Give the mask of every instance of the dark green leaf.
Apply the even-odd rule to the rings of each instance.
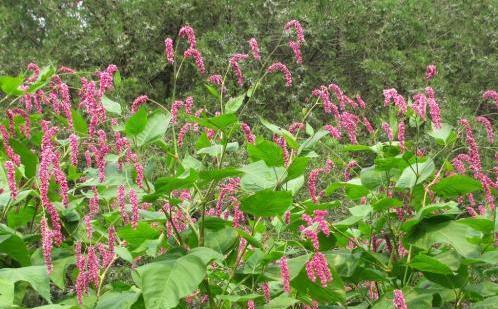
[[[146,126],[148,119],[147,113],[144,107],[142,106],[136,113],[129,118],[125,125],[125,131],[127,135],[134,136],[138,135],[139,133],[143,131]]]
[[[256,216],[268,217],[272,216],[281,215],[289,208],[292,203],[292,193],[285,191],[280,191],[264,190],[256,193],[246,198],[242,199],[241,204],[241,209],[245,212],[252,214]]]
[[[463,195],[477,191],[482,190],[482,186],[480,182],[468,176],[462,175],[456,175],[444,178],[433,186],[431,189],[438,195],[444,197],[453,197]]]

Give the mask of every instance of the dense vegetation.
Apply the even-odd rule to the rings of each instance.
[[[493,308],[498,302],[496,193],[498,189],[498,154],[494,135],[498,96],[493,81],[493,47],[478,41],[478,37],[497,38],[492,30],[493,4],[433,4],[423,1],[401,5],[396,1],[344,3],[315,2],[282,11],[283,4],[266,2],[235,6],[253,9],[260,24],[237,10],[214,15],[232,6],[219,2],[212,4],[163,4],[155,1],[46,3],[35,6],[26,1],[3,6],[0,15],[15,20],[26,14],[20,24],[7,23],[7,46],[19,53],[2,53],[0,58],[9,60],[0,79],[0,102],[6,117],[0,123],[0,308],[346,308]],[[484,10],[479,24],[464,22],[476,28],[472,41],[460,45],[473,51],[476,72],[468,82],[462,81],[473,68],[451,69],[472,62],[469,57],[457,57],[446,44],[463,24],[447,25],[452,14]],[[410,33],[421,26],[413,14],[439,16],[433,25],[447,36],[422,31]],[[30,28],[40,48],[10,33],[17,26]],[[442,44],[431,50],[416,45],[424,34]],[[70,33],[81,38],[77,47],[61,40]],[[187,11],[212,21],[193,20],[183,24]],[[285,19],[295,10],[302,10],[303,21]],[[408,59],[403,67],[389,67],[396,57]],[[328,46],[328,35],[337,36],[336,46]],[[386,45],[374,46],[380,32]],[[134,50],[141,42],[153,47]],[[413,28],[398,28],[396,24],[410,25],[413,20]],[[167,24],[161,14],[174,16]],[[231,26],[219,26],[225,17]],[[405,53],[391,51],[403,45]],[[135,15],[134,23],[123,21]],[[358,21],[356,30],[348,27]]]

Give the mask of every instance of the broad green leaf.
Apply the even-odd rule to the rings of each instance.
[[[344,187],[346,194],[350,199],[355,200],[359,199],[364,196],[368,195],[369,191],[366,187],[362,185],[359,178],[355,178],[347,182],[339,182],[333,183],[327,187],[325,191],[326,195],[330,195],[339,189]]]
[[[213,180],[217,181],[221,180],[225,178],[237,177],[242,175],[244,173],[239,170],[238,169],[229,167],[229,168],[220,169],[204,170],[203,170],[199,172],[199,176],[201,179],[208,180]]]
[[[295,178],[302,176],[304,174],[307,167],[309,161],[309,157],[296,157],[292,162],[287,168],[287,171],[288,175],[286,179],[288,181]]]
[[[37,168],[39,160],[37,155],[32,152],[25,144],[11,138],[10,144],[16,153],[20,155],[21,161],[25,168],[25,174],[27,178],[31,178],[36,176]]]
[[[78,110],[72,109],[71,112],[73,123],[74,129],[76,133],[80,136],[86,136],[88,133],[88,126],[85,120],[81,114]]]
[[[372,205],[373,210],[376,211],[382,211],[391,208],[398,208],[402,206],[403,206],[403,204],[400,200],[392,198],[384,198],[376,202]]]
[[[4,278],[0,277],[0,307],[3,308],[9,308],[13,305],[15,296],[14,287],[15,282],[13,282],[7,278]]]
[[[292,203],[292,194],[287,191],[281,191],[263,190],[256,193],[248,197],[241,200],[241,209],[245,212],[256,216],[267,217],[279,215],[282,215]]]
[[[385,172],[379,171],[375,169],[375,165],[367,168],[363,168],[360,172],[360,179],[363,186],[371,190],[379,187],[388,183],[388,180]]]
[[[284,137],[289,147],[296,149],[299,147],[299,146],[294,135],[289,132],[289,131],[271,123],[264,119],[264,118],[261,117],[259,118],[262,124],[271,131],[276,134]]]
[[[403,223],[401,227],[402,231],[408,232],[418,224],[425,218],[431,217],[433,213],[440,213],[444,211],[449,211],[458,212],[457,204],[454,202],[450,202],[442,204],[431,204],[424,207],[417,211],[417,213],[411,218]]]
[[[294,298],[289,296],[285,293],[282,294],[275,298],[271,299],[269,303],[264,305],[264,308],[267,309],[274,308],[272,309],[288,308],[299,302],[298,300]]]
[[[405,297],[407,308],[414,309],[421,309],[432,308],[433,292],[423,289],[404,288],[403,293]],[[372,309],[393,309],[393,300],[394,296],[392,291],[387,291],[380,300],[375,303]]]
[[[220,94],[217,88],[212,85],[206,84],[204,84],[205,87],[209,94],[218,99],[220,98]]]
[[[57,259],[53,261],[53,269],[51,275],[50,273],[50,278],[60,289],[64,289],[65,285],[65,277],[67,268],[72,264],[75,264],[75,257],[73,256],[68,256],[68,257]]]
[[[264,140],[264,141],[257,143],[256,145],[250,144],[247,145],[247,152],[252,161],[256,161],[263,160],[267,166],[271,167],[278,166],[284,166],[283,153],[282,148],[273,142],[268,141]]]
[[[347,144],[349,145],[345,145],[342,150],[348,152],[359,152],[363,151],[374,152],[374,150],[369,146],[357,144]]]
[[[479,302],[475,303],[472,305],[472,309],[494,309],[498,308],[498,296],[495,296],[487,298],[486,299]]]
[[[28,266],[31,264],[30,259],[30,254],[27,249],[26,245],[22,239],[18,235],[14,233],[10,233],[5,229],[0,229],[0,252],[9,256],[21,264],[21,266]]]
[[[33,219],[35,212],[35,207],[25,206],[23,207],[18,208],[20,209],[12,208],[10,209],[7,216],[7,225],[11,228],[15,229],[19,227],[24,226],[29,223]]]
[[[207,154],[213,157],[217,157],[221,155],[223,151],[223,145],[219,144],[216,144],[211,146],[199,149],[196,154]],[[235,152],[239,149],[239,145],[238,142],[231,142],[227,144],[225,151],[228,152]]]
[[[223,115],[207,118],[201,118],[189,117],[194,121],[196,122],[200,125],[204,127],[213,129],[217,130],[226,131],[231,125],[236,124],[238,120],[236,115],[232,113],[223,114]]]
[[[132,306],[138,299],[141,293],[139,289],[132,287],[130,290],[117,292],[118,291],[109,291],[100,296],[95,308],[96,309],[130,309]]]
[[[433,137],[433,138],[442,142],[442,144],[447,144],[448,141],[452,134],[456,134],[453,131],[453,126],[450,125],[446,123],[442,123],[440,128],[436,128],[432,122],[432,130],[426,133],[429,135]]]
[[[263,296],[259,294],[247,294],[243,295],[219,295],[215,297],[219,299],[230,302],[231,303],[240,303],[245,304],[250,300],[254,300],[260,298],[264,297]]]
[[[136,137],[137,145],[139,146],[143,146],[163,137],[167,130],[171,119],[171,115],[168,111],[167,114],[162,112],[156,112],[151,115],[148,119],[146,124],[144,128]]]
[[[468,176],[462,175],[456,175],[444,178],[434,185],[431,189],[438,195],[444,197],[453,197],[463,195],[477,191],[482,190],[482,186],[480,182]]]
[[[233,248],[237,241],[238,232],[232,227],[230,222],[221,219],[216,217],[209,217],[205,219],[205,241],[204,246],[211,249],[215,250],[220,253],[224,254],[228,251]]]
[[[346,298],[346,294],[343,282],[341,278],[333,268],[329,265],[330,270],[332,274],[332,281],[325,287],[323,287],[318,278],[315,282],[311,282],[307,275],[305,270],[303,269],[296,278],[292,279],[291,286],[296,290],[298,294],[309,295],[312,299],[317,301],[320,303],[333,303],[337,302],[340,303],[344,302]]]
[[[18,268],[6,268],[0,269],[0,280],[8,281],[12,283],[15,283],[19,281],[25,281],[29,283],[34,290],[48,302],[51,303],[50,288],[50,281],[45,264],[41,266],[30,266]]]
[[[424,254],[418,254],[412,260],[409,265],[413,268],[423,272],[429,272],[439,274],[452,274],[452,270],[446,265],[434,258]]]
[[[198,178],[198,174],[192,170],[191,171],[179,177],[162,177],[158,178],[154,184],[154,187],[157,193],[169,193],[174,190],[179,189],[186,189],[192,187],[194,183]]]
[[[23,91],[18,88],[22,85],[22,84],[24,80],[24,76],[11,77],[13,76],[0,76],[0,89],[3,93],[7,95],[12,96],[22,95]]]
[[[259,161],[244,166],[239,169],[245,174],[241,177],[241,188],[246,191],[250,192],[254,192],[266,189],[271,189],[276,187],[279,183],[283,182],[287,175],[287,170],[283,167],[267,167],[264,161]]]
[[[396,184],[396,188],[407,188],[411,189],[416,185],[421,183],[431,176],[435,169],[435,163],[430,159],[422,163],[417,163],[407,167],[404,169]]]
[[[446,244],[451,246],[461,255],[468,258],[479,257],[480,247],[476,244],[467,239],[476,231],[467,225],[457,221],[449,221],[438,223],[424,221],[419,224],[408,234],[406,236],[405,240],[415,246],[422,249],[428,250],[435,244]]]
[[[140,277],[142,292],[146,308],[172,308],[176,307],[181,299],[192,294],[198,287],[206,275],[206,264],[198,256],[190,254],[176,259],[169,259],[157,262],[150,263],[137,268]]]
[[[225,113],[236,113],[238,110],[242,105],[246,96],[245,92],[244,94],[238,96],[233,98],[230,98],[226,104],[225,105],[224,109]]]
[[[329,133],[327,130],[320,129],[310,137],[307,139],[300,145],[298,150],[298,154],[300,154],[303,150],[312,149],[314,145],[324,137],[330,134]]]
[[[110,113],[118,115],[121,115],[122,111],[121,106],[119,103],[112,100],[106,96],[104,95],[102,98],[102,104],[105,110]]]
[[[129,225],[119,228],[117,231],[118,236],[122,239],[126,240],[128,249],[133,250],[138,247],[147,240],[153,240],[158,238],[162,231],[152,228],[149,223],[143,222],[139,222],[137,227],[138,228],[134,229]]]
[[[138,135],[139,133],[143,131],[146,126],[148,119],[147,113],[144,107],[142,106],[138,111],[129,118],[125,125],[125,131],[127,135],[134,136]]]

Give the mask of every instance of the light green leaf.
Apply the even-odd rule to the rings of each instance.
[[[268,167],[264,161],[259,161],[243,166],[239,170],[245,174],[241,177],[241,188],[246,191],[254,192],[266,189],[271,189],[275,187],[279,183],[283,182],[287,175],[287,170],[283,167]]]
[[[431,189],[438,195],[444,197],[453,197],[463,195],[477,191],[482,190],[482,186],[480,182],[468,176],[462,175],[456,175],[444,178],[434,185]]]
[[[161,112],[156,112],[149,117],[144,129],[137,135],[136,140],[138,146],[143,146],[163,137],[167,130],[169,126],[171,119],[171,115],[168,111],[167,114]]]
[[[50,290],[50,282],[47,270],[45,265],[40,266],[32,266],[17,268],[6,268],[0,269],[0,279],[14,283],[21,281],[25,281],[29,283],[33,289],[39,293],[47,302],[51,303]]]
[[[285,191],[281,191],[263,190],[256,193],[248,197],[241,200],[241,208],[243,211],[256,216],[267,217],[279,215],[282,215],[292,203],[292,196],[291,192]]]
[[[141,293],[139,289],[132,287],[131,290],[118,292],[114,291],[109,291],[101,295],[96,305],[95,309],[130,309],[132,306],[138,299]]]
[[[147,113],[144,107],[142,106],[138,111],[129,118],[125,125],[125,131],[127,135],[134,136],[138,135],[139,133],[143,131],[146,126],[148,119]]]
[[[238,110],[242,105],[246,96],[245,92],[244,94],[238,96],[233,98],[230,98],[226,104],[224,109],[225,111],[225,113],[236,113]]]
[[[411,189],[416,185],[421,183],[431,176],[435,169],[434,161],[430,159],[422,163],[417,163],[407,167],[404,169],[396,184],[396,188],[407,188]]]
[[[104,108],[107,112],[112,113],[117,115],[121,115],[122,111],[121,106],[119,103],[114,101],[110,99],[106,96],[104,95],[102,98],[102,104]]]

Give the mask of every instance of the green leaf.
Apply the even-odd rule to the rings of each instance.
[[[424,254],[418,254],[412,260],[409,265],[413,268],[423,272],[428,272],[440,274],[453,274],[452,270],[446,265],[434,258]]]
[[[140,278],[143,296],[146,308],[171,308],[176,307],[181,299],[193,293],[198,287],[206,275],[206,265],[200,257],[191,254],[175,259],[169,259],[157,262],[150,263],[137,268]]]
[[[310,137],[303,142],[299,147],[298,154],[299,154],[304,150],[310,149],[319,141],[324,137],[330,134],[329,133],[327,130],[320,129]]]
[[[498,308],[498,296],[495,296],[487,298],[486,299],[479,302],[475,303],[472,305],[472,309],[494,309]]]
[[[226,102],[224,109],[226,114],[227,113],[236,113],[238,110],[242,105],[246,96],[245,92],[244,94],[238,96],[233,98],[230,98],[227,103]]]
[[[348,198],[355,200],[359,199],[364,196],[368,195],[369,191],[366,187],[362,185],[359,178],[355,178],[347,182],[338,182],[330,184],[326,189],[325,192],[327,196],[330,195],[340,188],[345,188]]]
[[[232,125],[236,123],[237,123],[238,120],[236,115],[232,113],[229,113],[218,116],[209,118],[200,118],[190,117],[193,121],[197,122],[201,126],[217,130],[226,131],[227,128]]]
[[[197,151],[197,154],[207,154],[213,157],[217,157],[221,155],[223,151],[223,145],[219,144],[215,144],[208,147],[202,148]],[[239,146],[238,142],[232,142],[227,144],[225,151],[228,152],[234,152],[238,150]]]
[[[461,255],[468,258],[479,257],[480,248],[479,245],[472,242],[467,238],[476,231],[469,226],[463,223],[456,221],[449,221],[438,223],[424,221],[418,225],[408,234],[406,236],[405,240],[415,246],[422,249],[429,250],[435,243],[443,243],[451,246]]]
[[[11,77],[13,76],[0,76],[0,88],[2,92],[9,96],[15,96],[22,95],[24,92],[18,88],[22,85],[22,84],[24,80],[24,76]]]
[[[317,301],[320,303],[340,303],[344,302],[346,298],[346,294],[343,282],[341,278],[337,273],[334,268],[329,265],[330,270],[332,274],[332,281],[325,287],[323,287],[318,279],[316,282],[311,282],[307,275],[305,270],[303,269],[296,278],[291,280],[291,286],[297,291],[298,295],[309,295],[312,299]]]
[[[309,161],[309,157],[296,157],[288,167],[287,170],[288,175],[286,179],[286,181],[302,176],[304,174],[307,167]]]
[[[220,253],[224,254],[228,252],[236,244],[238,235],[237,231],[232,227],[230,222],[221,219],[216,217],[207,217],[204,224],[205,232],[205,241],[204,246],[211,249],[215,250]]]
[[[284,166],[283,153],[282,148],[273,142],[263,140],[263,141],[256,144],[257,145],[249,144],[247,146],[247,150],[248,154],[252,161],[256,161],[263,160],[267,166],[271,167],[276,166]]]
[[[225,178],[236,177],[237,177],[243,174],[244,173],[235,168],[230,167],[228,168],[221,169],[203,170],[199,172],[199,177],[204,180],[212,180],[219,181]]]
[[[209,94],[213,96],[214,98],[218,99],[220,98],[220,94],[217,88],[212,85],[206,84],[204,84],[205,87]]]
[[[438,195],[444,197],[453,197],[463,195],[477,191],[482,190],[482,186],[480,182],[468,176],[462,175],[456,175],[444,178],[433,186],[431,189]]]
[[[163,137],[167,130],[169,126],[171,118],[171,114],[169,112],[166,114],[162,112],[156,112],[149,117],[145,126],[143,130],[137,135],[136,140],[138,146],[143,146]]]
[[[53,270],[51,274],[50,273],[50,278],[60,289],[64,289],[65,287],[65,277],[67,268],[72,264],[75,264],[75,257],[73,256],[68,256],[68,257],[57,259],[53,261]]]
[[[30,255],[24,242],[19,236],[13,233],[9,233],[6,229],[0,229],[0,252],[5,254],[11,257],[21,264],[21,266],[27,266],[31,265],[30,259]]]
[[[50,290],[50,282],[48,274],[45,265],[40,266],[32,266],[17,268],[6,268],[0,269],[0,279],[10,282],[14,284],[19,281],[25,281],[29,283],[34,290],[48,302],[51,303]]]
[[[276,134],[284,137],[289,147],[296,149],[299,147],[295,137],[289,131],[271,123],[264,119],[264,118],[260,117],[260,120],[263,125],[271,131]]]
[[[16,153],[20,155],[21,161],[25,168],[25,174],[27,178],[31,178],[37,175],[36,173],[39,160],[37,155],[32,152],[25,144],[26,143],[21,143],[15,139],[11,139],[10,144]]]
[[[77,110],[72,109],[71,112],[73,123],[74,129],[76,133],[81,136],[86,136],[88,133],[88,126],[85,120],[82,116],[80,112]]]
[[[456,134],[453,131],[453,126],[450,125],[446,123],[442,123],[440,128],[436,128],[432,122],[432,130],[426,133],[436,139],[436,141],[440,141],[443,145],[447,144],[448,141],[452,134]]]
[[[158,193],[169,193],[174,190],[179,189],[186,189],[192,187],[198,177],[198,174],[192,170],[186,174],[179,177],[162,177],[158,178],[154,184],[155,191]]]
[[[126,240],[128,249],[133,250],[138,247],[147,240],[153,240],[158,238],[161,233],[160,231],[152,228],[149,223],[143,222],[139,222],[137,227],[138,228],[134,229],[129,225],[119,228],[117,231],[118,236],[122,239]]]
[[[281,215],[291,206],[292,202],[292,194],[287,191],[280,191],[264,190],[256,193],[248,197],[241,200],[241,208],[243,211],[256,216],[267,217]]]
[[[14,282],[13,282],[7,278],[1,278],[0,276],[0,307],[3,308],[9,308],[13,305],[15,297],[14,286]]]
[[[268,309],[272,308],[276,309],[293,307],[292,306],[297,303],[298,303],[298,300],[287,295],[287,294],[284,293],[275,298],[271,299],[269,303],[264,305],[264,309],[268,308]]]
[[[134,136],[138,135],[141,132],[145,129],[148,120],[147,113],[144,107],[142,106],[136,113],[129,118],[125,125],[125,131],[127,135]]]
[[[287,170],[283,167],[267,167],[264,161],[259,161],[243,166],[239,170],[245,174],[241,177],[241,188],[246,191],[254,192],[266,189],[271,189],[277,186],[277,184],[283,182],[287,175]]]
[[[435,169],[435,165],[433,160],[427,160],[426,162],[413,164],[409,166],[404,169],[396,184],[396,188],[407,188],[411,189],[416,185],[421,183],[431,176]]]
[[[367,168],[363,168],[360,172],[360,179],[363,186],[371,190],[379,187],[388,183],[388,180],[385,172],[379,171],[375,169],[375,165]]]
[[[398,208],[402,206],[403,206],[403,204],[400,200],[392,198],[383,198],[372,205],[373,210],[379,212],[377,211],[382,211],[391,208]]]
[[[110,113],[118,115],[121,115],[122,111],[121,106],[119,103],[114,101],[110,99],[106,96],[104,95],[102,98],[102,104],[105,110]]]
[[[138,299],[141,293],[139,289],[133,287],[127,291],[116,292],[118,291],[109,291],[100,296],[95,308],[96,309],[130,309],[132,306]]]

